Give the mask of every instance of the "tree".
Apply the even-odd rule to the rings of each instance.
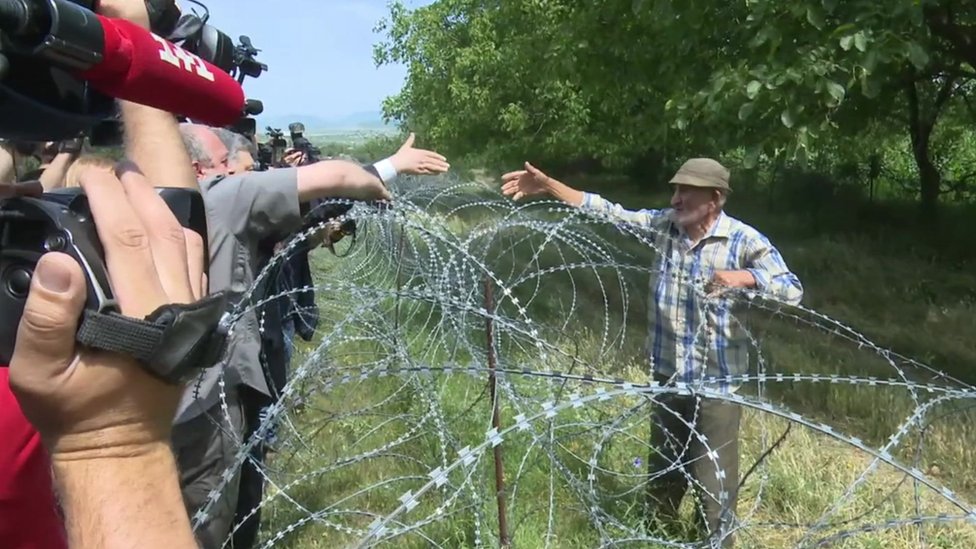
[[[976,77],[976,3],[963,0],[798,0],[791,2],[748,0],[605,0],[600,2],[439,0],[424,8],[409,12],[398,3],[393,5],[385,42],[377,47],[377,62],[405,62],[410,70],[404,91],[386,102],[385,113],[426,133],[452,154],[482,147],[497,151],[502,159],[576,157],[585,152],[612,166],[656,150],[674,158],[695,154],[721,155],[744,147],[747,160],[785,156],[802,162],[815,147],[837,140],[856,140],[868,129],[907,133],[918,170],[922,210],[932,216],[944,183],[931,151],[939,121],[966,99]]]

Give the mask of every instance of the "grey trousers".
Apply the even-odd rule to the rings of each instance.
[[[695,480],[694,486],[698,501],[696,517],[699,528],[706,527],[711,547],[731,548],[734,544],[734,537],[729,532],[734,518],[738,494],[739,470],[738,438],[741,415],[741,407],[724,401],[684,395],[660,395],[653,407],[651,431],[651,447],[647,470],[651,476],[647,494],[648,511],[666,525],[676,522],[680,503],[688,488],[689,477]],[[714,457],[708,456],[711,451],[716,452]]]
[[[174,426],[172,436],[173,450],[177,461],[185,507],[192,522],[194,516],[207,502],[211,492],[219,487],[224,471],[232,467],[245,431],[244,412],[239,392],[235,389],[227,389],[226,396],[229,418],[224,412],[220,403],[190,421]],[[234,524],[239,491],[240,473],[238,469],[231,481],[223,487],[216,503],[209,511],[207,520],[194,531],[199,545],[205,549],[220,548],[228,537]]]

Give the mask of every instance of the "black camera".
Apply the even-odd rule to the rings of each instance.
[[[89,209],[87,196],[78,187],[46,193],[39,197],[20,197],[0,201],[0,320],[0,364],[8,364],[13,353],[19,323],[29,291],[34,268],[42,255],[48,252],[63,252],[73,257],[81,266],[87,280],[88,293],[85,306],[86,311],[101,313],[118,312],[104,260],[104,252]],[[182,226],[201,234],[206,251],[207,241],[206,215],[202,196],[195,190],[176,188],[160,188],[158,191]]]
[[[258,145],[258,160],[262,170],[274,168],[282,167],[282,157],[284,152],[288,145],[283,133],[280,129],[275,129],[268,126],[266,130],[268,137],[268,141]]]
[[[321,153],[320,149],[312,144],[308,139],[304,137],[305,128],[303,124],[297,122],[289,125],[290,136],[292,141],[292,149],[303,153],[305,157],[305,164],[311,164],[317,162],[321,159]]]

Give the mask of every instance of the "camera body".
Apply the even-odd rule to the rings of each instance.
[[[301,122],[296,122],[289,125],[289,130],[292,143],[292,149],[303,153],[305,157],[305,163],[309,164],[317,162],[321,159],[321,153],[320,149],[312,144],[304,135],[305,127]]]
[[[12,356],[19,324],[28,294],[35,266],[43,254],[50,252],[67,253],[79,263],[87,281],[86,309],[95,312],[118,312],[104,258],[104,252],[89,207],[87,198],[79,188],[72,188],[46,193],[39,197],[19,197],[0,201],[0,320],[0,364],[8,364]],[[159,188],[159,193],[183,227],[193,230],[202,236],[207,254],[206,213],[202,196],[195,190],[176,188]]]
[[[315,146],[306,138],[300,135],[292,137],[292,148],[295,150],[302,151],[305,157],[305,164],[311,164],[317,162],[321,159],[321,150]]]
[[[259,144],[258,149],[258,160],[262,170],[281,167],[281,162],[282,156],[288,145],[283,133],[280,129],[276,129],[269,126],[266,130],[268,137],[268,142]]]

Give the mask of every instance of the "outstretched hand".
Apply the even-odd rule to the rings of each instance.
[[[414,148],[415,134],[411,132],[407,139],[394,155],[389,158],[398,174],[429,175],[447,172],[450,167],[445,157],[433,151]]]
[[[502,193],[506,196],[510,196],[513,200],[517,201],[523,198],[536,195],[550,193],[553,179],[529,163],[525,161],[525,169],[507,173],[503,175]]]

